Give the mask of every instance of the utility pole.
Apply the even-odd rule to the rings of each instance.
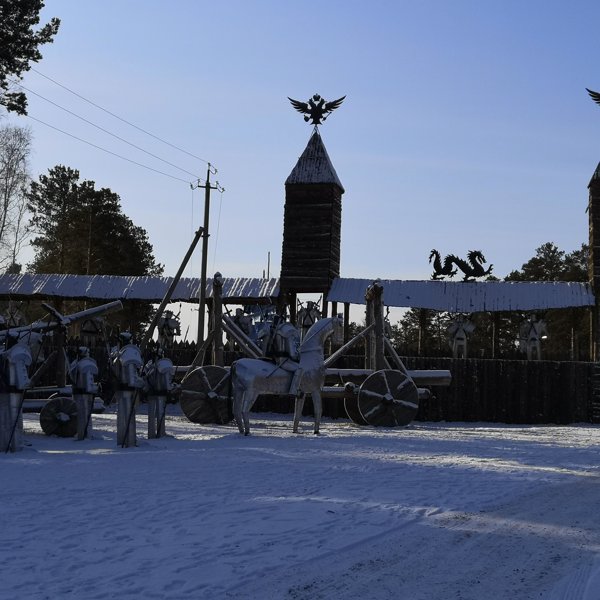
[[[202,186],[198,180],[195,187],[205,189],[204,223],[203,228],[202,258],[199,297],[199,311],[197,341],[197,346],[200,347],[204,340],[206,293],[207,256],[208,250],[209,226],[210,200],[210,191],[215,190],[224,191],[217,181],[215,185],[210,185],[210,174],[216,174],[217,170],[208,162],[206,181]]]

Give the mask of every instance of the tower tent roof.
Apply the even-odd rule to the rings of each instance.
[[[595,170],[593,175],[588,186],[589,187],[593,184],[598,182],[599,180],[600,182],[600,163],[599,163]]]
[[[318,130],[316,127],[304,151],[298,160],[294,168],[286,180],[284,185],[293,184],[336,184],[344,192],[344,188],[340,181],[326,150]]]

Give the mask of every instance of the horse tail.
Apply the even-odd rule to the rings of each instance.
[[[230,404],[232,399],[233,393],[233,379],[235,376],[235,363],[238,361],[233,361],[235,362],[231,363],[231,367],[229,370],[229,384],[227,387],[227,398]]]

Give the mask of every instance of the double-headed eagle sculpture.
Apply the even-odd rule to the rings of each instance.
[[[304,115],[304,120],[316,126],[324,122],[329,114],[341,105],[346,96],[330,102],[325,101],[319,94],[315,94],[306,102],[301,102],[288,97],[292,105],[296,110]]]
[[[586,90],[594,102],[600,105],[600,93],[593,91],[587,88],[586,89]]]

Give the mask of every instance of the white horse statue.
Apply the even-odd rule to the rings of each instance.
[[[321,391],[325,377],[324,356],[324,344],[327,338],[334,333],[338,342],[343,332],[342,319],[337,317],[319,320],[311,327],[300,346],[299,355],[299,362],[288,360],[278,364],[258,359],[240,359],[233,364],[231,372],[233,399],[233,411],[240,433],[249,435],[249,413],[257,397],[262,394],[288,395],[296,395],[293,431],[297,434],[306,392],[310,393],[313,401],[315,418],[314,433],[318,434],[322,412]]]

